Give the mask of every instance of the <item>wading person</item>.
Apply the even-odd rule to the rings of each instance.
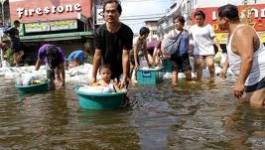
[[[18,66],[20,61],[21,61],[23,54],[24,56],[24,51],[22,49],[22,45],[20,41],[19,35],[19,31],[18,29],[20,26],[20,22],[17,20],[15,20],[14,23],[14,27],[11,27],[4,31],[4,33],[8,35],[10,37],[11,41],[11,48],[13,55],[14,63],[17,67]]]
[[[141,58],[144,56],[146,60],[148,66],[152,66],[151,65],[148,55],[147,46],[147,42],[146,40],[150,32],[150,30],[146,27],[142,27],[140,30],[139,35],[140,36],[136,38],[134,42],[134,47],[133,49],[135,66],[134,69],[138,69],[138,68],[140,65],[140,61],[144,59]]]
[[[214,57],[215,54],[214,49],[214,42],[215,34],[211,25],[206,23],[205,20],[206,16],[204,12],[199,10],[200,11],[196,11],[194,15],[196,23],[195,25],[191,26],[190,31],[189,29],[190,33],[193,43],[193,53],[195,60],[194,67],[195,65],[195,70],[197,77],[198,80],[201,80],[202,76],[202,69],[203,71],[205,65],[207,65],[210,74],[210,78],[214,78],[215,74]]]
[[[236,6],[228,4],[228,5],[223,6],[218,9],[219,23],[220,29],[224,30],[229,32],[229,36],[227,46],[228,57],[227,62],[230,66],[231,70],[237,77],[236,82],[233,87],[233,93],[235,97],[241,100],[248,100],[252,106],[260,107],[264,105],[265,95],[265,48],[261,40],[258,36],[255,30],[251,27],[247,25],[240,22],[238,10]],[[226,72],[227,67],[225,67],[225,72]]]
[[[147,42],[146,40],[150,32],[150,31],[147,27],[143,27],[140,29],[139,36],[134,39],[133,42],[133,50],[131,59],[133,71],[132,74],[132,82],[134,83],[138,82],[136,80],[136,72],[140,65],[144,60],[143,58],[145,58],[146,62],[148,66],[151,66],[150,60],[148,56],[147,47]]]
[[[190,64],[188,51],[189,49],[189,35],[188,31],[183,28],[185,23],[185,20],[183,16],[178,16],[174,18],[175,27],[178,34],[175,40],[176,40],[177,48],[177,50],[172,54],[171,55],[170,60],[171,60],[173,65],[172,78],[172,85],[175,86],[177,85],[178,81],[178,72],[181,70],[185,72],[185,75],[187,80],[191,80],[191,68]]]
[[[189,35],[188,31],[183,28],[185,23],[185,20],[183,16],[177,16],[174,18],[175,28],[175,33],[172,37],[168,37],[167,43],[165,40],[165,42],[164,51],[169,53],[167,54],[170,55],[170,59],[172,63],[172,86],[176,86],[178,82],[178,74],[180,70],[184,71],[186,76],[187,81],[188,80],[191,80],[191,68],[189,58],[189,52],[188,54],[189,48]]]
[[[50,90],[57,89],[58,89],[64,86],[65,84],[65,79],[64,60],[64,54],[62,49],[61,48],[51,44],[45,44],[39,48],[38,53],[38,58],[35,67],[36,70],[39,70],[40,66],[43,63],[41,62],[45,62],[47,72],[47,76],[49,88]]]
[[[76,50],[72,52],[71,52],[67,58],[68,64],[68,68],[73,68],[79,66],[83,64],[85,59],[85,52],[81,50]]]
[[[102,25],[96,30],[95,35],[95,53],[93,59],[92,82],[95,83],[97,79],[96,77],[99,67],[101,63],[110,65],[111,71],[112,73],[111,78],[120,81],[119,85],[122,87],[128,84],[129,78],[130,65],[129,58],[129,53],[132,48],[133,34],[132,30],[126,25],[120,22],[119,20],[122,10],[120,3],[116,1],[110,0],[106,0],[103,6],[103,13],[104,19],[106,23]],[[120,80],[121,75],[122,75],[122,79]]]

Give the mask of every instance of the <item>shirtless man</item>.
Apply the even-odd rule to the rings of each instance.
[[[227,66],[230,66],[232,72],[237,76],[237,80],[233,88],[233,92],[234,96],[240,100],[248,100],[252,106],[257,107],[261,107],[264,105],[265,95],[265,48],[262,42],[253,28],[247,25],[240,22],[238,10],[236,6],[229,4],[223,6],[218,9],[219,23],[220,29],[229,32],[229,39],[227,45],[228,57],[226,67],[224,67],[224,72],[228,71],[227,70]]]

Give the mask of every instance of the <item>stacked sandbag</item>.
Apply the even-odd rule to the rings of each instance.
[[[16,84],[22,86],[28,86],[36,84],[40,84],[46,82],[47,79],[42,75],[36,72],[34,73],[32,73],[20,74],[16,80]]]
[[[83,93],[90,94],[98,94],[111,93],[115,93],[115,90],[113,84],[111,84],[107,86],[83,86],[78,89],[78,91]]]

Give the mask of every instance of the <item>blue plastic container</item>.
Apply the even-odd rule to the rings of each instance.
[[[167,72],[172,72],[172,66],[173,68],[172,62],[168,59],[164,59],[162,62],[162,64],[164,68],[164,70],[162,71]]]
[[[15,86],[19,93],[24,94],[30,94],[28,93],[32,94],[35,93],[39,93],[48,91],[48,83],[46,82],[45,82],[38,84],[34,84],[26,86],[22,86],[17,84]]]
[[[161,82],[162,82],[163,74],[163,68],[158,68],[160,69],[147,69],[149,70],[142,69],[138,69],[137,72],[137,78],[138,84],[143,85],[155,85]]]
[[[75,91],[78,97],[80,107],[86,109],[95,110],[112,109],[119,108],[124,102],[126,94],[126,92],[108,93],[88,93],[81,91],[77,90],[80,88],[76,88]]]

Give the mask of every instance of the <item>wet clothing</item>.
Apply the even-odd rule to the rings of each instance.
[[[153,56],[154,51],[159,41],[155,39],[151,39],[151,41],[148,41],[147,44],[147,50],[150,55]]]
[[[175,53],[171,55],[170,60],[173,61],[173,67],[177,67],[175,68],[179,71],[187,71],[191,70],[191,66],[190,64],[188,51],[189,49],[189,35],[188,31],[184,30],[178,34],[180,34],[178,38],[178,49]]]
[[[53,64],[57,64],[59,65],[60,63],[64,63],[64,53],[62,49],[61,48],[51,44],[45,44],[39,48],[38,52],[38,56],[42,61],[43,59],[45,63],[49,63],[49,58],[52,57],[54,57],[50,59],[52,59],[56,62],[53,62]],[[56,49],[52,50],[49,50],[49,47],[53,47]],[[53,68],[55,66],[49,66]]]
[[[62,63],[64,63],[64,54],[62,49],[54,45],[50,44],[45,44],[39,48],[38,52],[38,56],[40,60],[44,60],[45,63],[47,67],[47,70],[52,70],[59,66]]]
[[[246,80],[245,84],[246,92],[252,92],[261,88],[264,88],[265,86],[265,80],[264,82],[265,74],[265,47],[259,37],[260,44],[259,47],[255,51],[252,57],[253,57],[253,60],[250,72]],[[231,34],[230,38],[227,45],[228,59],[231,70],[234,74],[238,76],[240,72],[240,68],[241,60],[240,56],[236,54],[232,51],[232,43],[231,43],[235,32],[237,29],[243,26],[247,26],[242,24],[243,25],[238,25]]]
[[[81,50],[78,50],[71,52],[67,58],[68,61],[73,61],[77,59],[81,62],[83,62],[85,58],[85,55],[83,51]]]
[[[179,48],[178,52],[180,56],[188,54],[189,46],[189,35],[188,31],[184,30],[180,33],[181,35],[179,37],[179,45],[178,49]]]
[[[47,76],[49,89],[53,89],[53,82],[55,79],[55,70],[60,64],[64,63],[64,54],[62,49],[61,48],[51,44],[45,44],[39,48],[38,53],[38,58],[43,61],[45,62],[46,66]]]
[[[245,92],[252,92],[260,89],[265,88],[265,76],[262,80],[255,84],[250,86],[245,86]]]
[[[10,37],[11,41],[11,48],[13,53],[16,53],[22,50],[22,45],[20,41],[19,35],[19,31],[18,29],[14,27],[11,27],[7,29],[3,32],[6,34]]]
[[[124,49],[129,50],[133,49],[132,48],[133,37],[133,33],[131,29],[126,25],[122,23],[118,31],[114,33],[109,32],[107,29],[106,24],[101,25],[96,31],[95,34],[95,48],[96,48],[102,51],[103,61],[104,62],[101,63],[110,65],[110,66],[112,73],[112,79],[117,78],[119,78],[122,73],[123,73],[122,62],[122,57],[123,51]]]
[[[192,26],[189,31],[191,35],[192,39],[194,43],[194,47],[193,54],[196,55],[214,55],[214,43],[213,39],[215,36],[214,30],[210,24],[208,24],[202,27],[196,24]]]
[[[189,59],[189,55],[187,54],[185,54],[181,56],[174,54],[176,55],[171,55],[171,58],[170,59],[173,63],[173,69],[176,69],[174,68],[175,66],[177,70],[181,72],[183,72],[191,70],[191,67]]]
[[[137,56],[138,55],[137,57],[138,65],[140,65],[140,59],[141,61],[143,56],[144,58],[143,49],[147,48],[146,47],[146,42],[145,38],[144,40],[139,40],[139,37],[137,37],[133,39],[133,46],[134,48],[138,47],[138,52]],[[131,61],[133,65],[135,65],[134,54],[134,49],[131,53]]]

